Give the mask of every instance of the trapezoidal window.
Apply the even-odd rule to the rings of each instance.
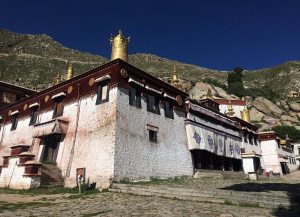
[[[38,115],[38,108],[39,108],[37,105],[36,107],[32,107],[31,109],[31,113],[29,125],[34,125],[36,123]]]
[[[151,130],[149,130],[149,140],[150,142],[154,142],[157,143],[157,131]]]
[[[141,108],[141,89],[137,87],[133,86],[131,86],[129,90],[129,105],[139,108]]]
[[[96,105],[104,103],[109,101],[109,94],[108,81],[104,81],[100,83],[99,82],[97,89],[97,94]]]
[[[54,98],[54,104],[55,102],[54,107],[53,118],[55,118],[59,117],[63,115],[64,105],[64,97],[56,97],[58,98]]]
[[[18,118],[17,120],[18,114],[14,114],[16,115],[12,115],[12,120],[11,131],[16,130],[18,122]]]
[[[158,96],[150,94],[147,94],[147,111],[157,114],[160,114],[159,104],[159,100]]]

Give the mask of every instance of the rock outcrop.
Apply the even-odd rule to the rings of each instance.
[[[283,114],[283,111],[275,104],[269,100],[262,97],[258,97],[252,102],[252,106],[255,108],[259,111],[265,114],[272,116],[279,116]]]

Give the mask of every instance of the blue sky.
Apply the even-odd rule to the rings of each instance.
[[[115,34],[120,28],[126,36],[131,36],[131,42],[129,48],[129,53],[150,53],[171,59],[219,70],[230,70],[237,66],[247,69],[255,69],[273,66],[290,60],[300,60],[300,1],[294,0],[225,0],[171,1],[127,1],[123,0],[105,1],[87,0],[61,1],[53,0],[49,1],[33,0],[20,1],[12,0],[1,0],[0,5],[0,27],[19,33],[46,33],[64,45],[68,47],[104,56],[110,58],[110,50],[109,39],[111,33]]]

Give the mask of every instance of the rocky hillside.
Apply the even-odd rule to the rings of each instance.
[[[110,60],[101,56],[85,53],[65,47],[47,35],[18,34],[0,28],[0,80],[2,80],[31,88],[41,90],[52,85],[53,78],[59,73],[64,76],[69,62],[72,62],[75,69],[75,75],[78,75],[105,63]],[[261,127],[261,130],[266,129],[275,124],[294,125],[300,128],[298,121],[300,117],[300,101],[286,99],[287,91],[294,90],[298,91],[300,86],[300,61],[289,62],[270,68],[244,72],[244,83],[246,87],[269,87],[281,96],[281,100],[277,102],[272,102],[262,97],[257,97],[252,99],[251,116],[254,123]],[[149,73],[166,81],[170,81],[174,64],[176,66],[183,90],[190,93],[191,97],[196,99],[200,99],[205,95],[207,90],[211,89],[213,94],[217,97],[226,98],[237,98],[236,96],[230,95],[225,91],[227,75],[226,72],[219,71],[179,62],[160,57],[150,54],[134,54],[129,56],[129,62]]]

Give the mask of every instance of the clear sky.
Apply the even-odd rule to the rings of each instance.
[[[110,50],[109,39],[111,33],[116,34],[120,28],[126,36],[131,36],[131,42],[129,48],[129,53],[150,53],[171,59],[219,70],[230,70],[236,66],[240,66],[246,69],[255,69],[273,66],[291,60],[300,60],[300,0],[221,0],[175,1],[152,0],[144,1],[108,0],[104,1],[88,0],[75,0],[71,1],[57,0],[0,0],[0,27],[19,33],[43,33],[47,34],[64,45],[68,47],[104,56],[110,58]]]

